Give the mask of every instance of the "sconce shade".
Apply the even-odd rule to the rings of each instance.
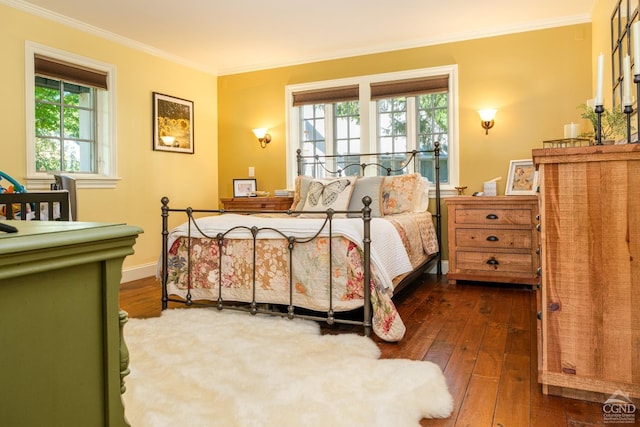
[[[267,133],[267,129],[265,128],[254,128],[253,131],[255,135],[258,139],[264,138],[265,134]]]
[[[488,130],[493,127],[494,123],[494,118],[497,111],[496,109],[485,109],[481,110],[477,110],[481,118],[481,126],[486,130],[485,134],[488,135]]]
[[[271,135],[267,132],[268,128],[254,128],[253,131],[256,137],[257,137],[262,148],[265,148],[267,144],[271,142]]]

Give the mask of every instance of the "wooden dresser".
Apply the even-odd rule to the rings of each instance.
[[[129,254],[141,229],[126,225],[76,222],[41,221],[5,221],[18,228],[19,233],[0,233],[0,425],[15,427],[127,427],[121,396],[121,376],[127,375],[128,353],[124,352],[121,359],[121,324],[127,319],[119,315],[119,288],[123,260]]]
[[[236,211],[262,211],[266,210],[273,211],[284,211],[289,209],[293,202],[293,197],[239,197],[237,198],[221,198],[221,202],[225,210]]]
[[[614,393],[622,392],[636,398],[640,397],[640,144],[598,146],[533,150],[534,163],[539,169],[540,187],[542,285],[538,295],[539,317],[538,343],[539,381],[543,386],[543,392],[605,403]]]
[[[538,268],[539,264],[537,223],[538,203],[537,196],[459,196],[445,199],[448,210],[449,268],[447,276],[450,283],[454,284],[458,280],[498,282],[535,285],[539,283]]]

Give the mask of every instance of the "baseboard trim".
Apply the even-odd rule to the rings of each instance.
[[[128,268],[123,270],[122,274],[121,283],[124,283],[145,278],[155,276],[157,268],[157,262],[152,262],[154,263],[145,264]]]
[[[448,260],[442,260],[442,274],[446,274],[448,271]],[[434,264],[428,272],[430,274],[437,274],[437,264]]]

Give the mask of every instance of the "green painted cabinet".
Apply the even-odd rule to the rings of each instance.
[[[5,221],[19,228],[19,233],[8,234],[0,232],[0,425],[15,427],[72,427],[127,426],[121,397],[120,370],[119,286],[123,259],[132,253],[135,240],[142,229],[129,225],[79,222]]]

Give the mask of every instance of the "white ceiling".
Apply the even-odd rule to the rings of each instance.
[[[225,74],[440,43],[578,23],[590,22],[595,0],[327,0],[312,2],[308,0],[56,0],[0,0],[4,4],[66,23],[70,25],[215,74]]]

